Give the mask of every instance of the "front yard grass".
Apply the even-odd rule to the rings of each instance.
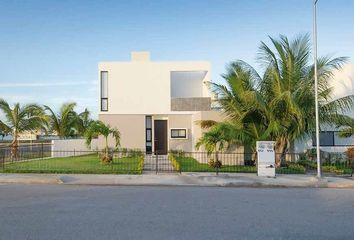
[[[201,163],[199,162],[195,159],[191,157],[183,157],[179,156],[181,157],[176,157],[177,162],[178,162],[182,172],[216,172],[216,168],[212,168],[206,163]],[[257,169],[256,166],[234,165],[222,165],[222,166],[219,170],[219,172],[232,172],[253,173],[257,173]],[[305,174],[305,170],[306,169],[301,166],[296,165],[292,165],[285,168],[278,168],[276,169],[276,173],[281,174]]]
[[[144,157],[140,156],[116,158],[113,159],[113,163],[107,164],[101,163],[97,154],[92,154],[88,155],[71,157],[53,158],[33,160],[20,162],[9,163],[5,164],[4,168],[0,170],[0,171],[10,173],[76,173],[99,174],[142,174],[143,168]]]
[[[191,157],[175,157],[178,162],[180,166],[182,172],[216,172],[216,168],[212,168],[206,163],[200,163],[195,159]],[[219,172],[237,172],[252,173],[256,173],[257,171],[256,167],[254,166],[234,165],[222,165],[222,166],[219,170]]]

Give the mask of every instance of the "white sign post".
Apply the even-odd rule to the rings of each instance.
[[[257,170],[258,176],[269,177],[275,177],[275,153],[274,148],[275,142],[273,141],[257,141]]]

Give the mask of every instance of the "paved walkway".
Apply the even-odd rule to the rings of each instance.
[[[159,173],[164,172],[175,172],[175,170],[173,166],[169,160],[167,155],[157,155],[159,156],[153,155],[145,155],[144,164],[144,174],[155,173],[157,169]]]

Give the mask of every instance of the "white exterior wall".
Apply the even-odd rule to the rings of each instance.
[[[173,113],[178,114],[183,112],[171,112],[170,108],[171,92],[171,72],[176,71],[207,71],[202,82],[210,81],[210,64],[206,62],[155,62],[149,61],[143,54],[140,58],[138,53],[134,53],[133,61],[129,62],[103,62],[99,63],[99,87],[100,85],[100,71],[108,71],[108,111],[100,111],[101,115],[108,114],[169,114]],[[208,87],[202,83],[202,93],[203,97],[210,97]]]
[[[88,151],[95,150],[97,150],[98,143],[98,139],[93,139],[91,143],[91,148],[88,147],[85,143],[85,139],[64,139],[62,140],[52,140],[52,144],[51,148],[52,152],[52,157],[64,157],[75,156],[84,155],[88,154]]]

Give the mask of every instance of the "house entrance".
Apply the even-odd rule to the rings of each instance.
[[[166,155],[167,153],[167,120],[154,120],[154,152],[157,154],[162,155]]]

